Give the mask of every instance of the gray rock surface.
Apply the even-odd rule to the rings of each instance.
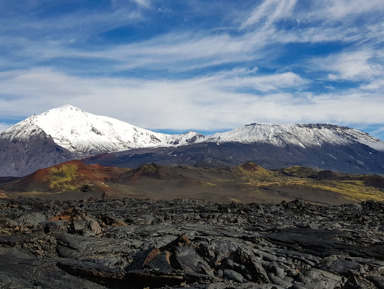
[[[47,135],[42,129],[37,126],[34,126],[34,130],[31,131],[27,139],[5,132],[0,132],[0,176],[24,176],[34,172],[39,169],[49,167],[64,162],[75,159],[74,155],[64,148],[55,143],[51,136]]]
[[[153,201],[132,199],[73,201],[46,201],[35,199],[20,198],[16,199],[0,199],[0,288],[218,288],[252,288],[329,289],[384,288],[384,233],[382,229],[384,217],[384,203],[366,202],[357,205],[319,206],[297,201],[275,204],[254,204],[214,203],[198,200]]]

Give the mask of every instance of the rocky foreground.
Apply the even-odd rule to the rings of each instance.
[[[296,201],[276,205],[266,204],[220,204],[197,200],[151,201],[130,199],[89,201],[48,201],[21,198],[17,199],[0,199],[0,288],[213,288],[289,288],[293,289],[310,288],[384,288],[384,203],[366,202],[360,204],[335,206],[318,206]]]

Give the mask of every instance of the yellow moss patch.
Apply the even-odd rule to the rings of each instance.
[[[72,184],[72,183],[77,177],[77,173],[78,167],[75,165],[64,165],[60,167],[59,168],[55,167],[50,168],[49,173],[44,177],[43,181],[48,183],[50,189],[67,190],[74,190],[78,188],[78,186]]]
[[[378,188],[366,186],[364,182],[360,180],[351,180],[347,181],[330,181],[319,187],[324,187],[331,191],[333,191],[347,196],[351,199],[358,201],[374,200],[377,201],[384,201],[384,192]]]
[[[335,181],[323,181],[301,178],[279,178],[271,179],[267,181],[250,182],[247,184],[257,187],[279,186],[284,187],[296,187],[302,189],[326,191],[337,193],[345,196],[349,199],[359,202],[369,200],[380,201],[384,201],[384,191],[380,189],[373,187],[366,186],[364,182],[360,180],[349,180],[343,181],[339,180]]]
[[[274,177],[275,175],[276,174],[272,171],[266,169],[251,162],[249,162],[237,167],[240,169],[241,173],[247,177],[256,177],[261,178]]]
[[[237,203],[241,203],[241,200],[234,198],[230,197],[229,200],[230,202]]]
[[[314,169],[301,166],[291,166],[293,167],[289,167],[283,170],[283,172],[291,176],[303,178],[308,177],[312,175],[314,175],[319,172],[318,171]]]
[[[217,184],[210,182],[208,182],[204,183],[208,186],[213,187],[217,187]]]
[[[8,196],[5,191],[1,190],[0,191],[0,198],[8,198]]]

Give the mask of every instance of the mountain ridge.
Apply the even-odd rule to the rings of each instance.
[[[220,142],[240,142],[244,143],[265,142],[279,146],[283,146],[287,144],[293,144],[301,146],[304,148],[307,146],[321,146],[322,143],[341,144],[354,143],[358,142],[380,151],[384,151],[384,142],[379,139],[373,137],[368,134],[349,127],[317,123],[319,124],[271,124],[251,123],[236,129],[225,132],[217,133],[206,139],[205,141]]]
[[[130,167],[155,161],[165,165],[184,164],[199,166],[238,165],[247,161],[254,161],[268,168],[274,168],[295,165],[300,165],[358,173],[375,173],[384,174],[384,142],[365,133],[352,128],[328,124],[266,124],[252,123],[236,129],[207,136],[194,132],[173,135],[155,132],[137,127],[113,118],[91,114],[71,105],[65,105],[44,112],[38,115],[33,115],[0,133],[0,176],[21,176],[29,174],[39,169],[70,160],[88,158],[90,163],[98,161],[102,164],[106,164],[99,156],[106,153],[112,154],[112,159],[122,157],[124,166]],[[114,167],[115,163],[107,163]]]
[[[196,143],[186,146],[182,146],[171,148],[151,148],[137,149],[121,152],[97,155],[81,160],[86,163],[91,164],[99,164],[109,166],[127,167],[132,168],[146,163],[155,162],[159,164],[168,166],[182,164],[198,167],[234,166],[249,161],[255,162],[268,169],[274,169],[298,165],[319,169],[351,173],[380,174],[384,174],[384,153],[373,149],[363,144],[335,145],[326,144],[320,147],[313,147],[303,148],[299,146],[289,145],[285,147],[281,147],[270,144],[260,143],[247,143],[231,142],[221,143],[207,142],[205,143]]]
[[[48,110],[38,115],[34,115],[17,124],[26,127],[29,125],[38,127],[53,138],[56,144],[66,149],[76,155],[82,156],[105,152],[113,152],[143,147],[161,146],[186,144],[193,139],[199,139],[200,134],[193,132],[177,135],[173,135],[163,134],[140,128],[119,120],[105,116],[100,116],[89,113],[71,105],[65,105],[60,107]],[[28,134],[18,133],[19,138],[28,138]],[[3,131],[7,133],[14,131],[15,126]]]

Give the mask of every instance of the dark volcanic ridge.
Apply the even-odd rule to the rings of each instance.
[[[370,201],[357,204],[334,206],[320,206],[298,201],[284,202],[275,205],[267,204],[214,203],[200,200],[153,201],[132,199],[73,201],[48,201],[20,198],[16,199],[0,199],[0,283],[2,288],[93,288],[196,288],[223,289],[228,288],[251,289],[301,289],[305,288],[320,289],[326,288],[333,289],[383,289],[384,247],[384,204]]]
[[[84,162],[88,164],[97,164],[111,166],[134,168],[146,163],[157,163],[161,165],[170,166],[183,164],[198,167],[212,167],[237,166],[249,161],[254,162],[268,169],[276,169],[293,166],[303,166],[323,170],[329,170],[359,174],[384,174],[384,152],[375,150],[365,145],[359,143],[344,145],[325,144],[321,146],[302,147],[297,145],[287,145],[283,147],[265,143],[251,143],[228,142],[224,143],[199,143],[186,146],[172,147],[135,149],[128,151],[96,155],[82,160]]]
[[[184,165],[172,166],[162,166],[154,163],[142,165],[134,169],[94,165],[87,165],[79,161],[71,161],[41,170],[22,178],[5,178],[0,184],[0,197],[15,198],[21,196],[37,197],[47,199],[63,200],[97,198],[146,198],[154,200],[169,200],[181,198],[194,198],[225,202],[240,202],[244,203],[259,202],[275,203],[298,199],[320,204],[338,204],[359,202],[369,200],[384,201],[384,177],[377,175],[356,175],[330,171],[321,171],[305,167],[297,166],[276,170],[269,170],[249,161],[239,166],[225,167],[201,168]]]

